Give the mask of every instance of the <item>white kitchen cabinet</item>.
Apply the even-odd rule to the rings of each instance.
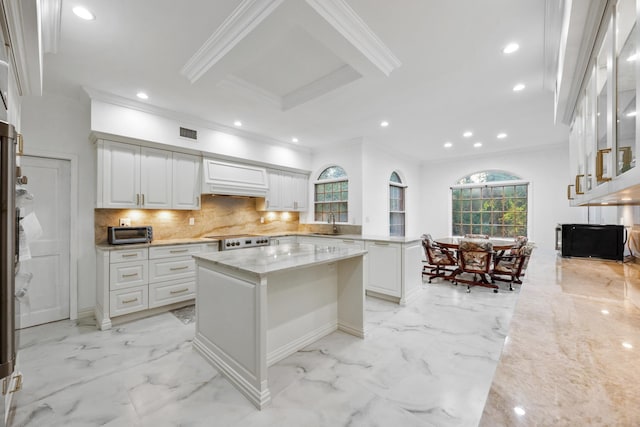
[[[97,167],[97,208],[138,208],[161,209],[171,208],[172,153],[170,151],[154,149],[135,145],[103,140],[98,140],[97,145],[98,154]]]
[[[214,194],[232,195],[266,197],[268,188],[268,178],[266,169],[261,167],[245,164],[225,162],[213,159],[203,158],[203,191]]]
[[[201,179],[201,157],[182,153],[173,152],[173,174],[172,197],[172,205],[173,209],[195,210],[200,209]]]
[[[269,188],[263,204],[257,204],[257,210],[278,211],[306,211],[308,204],[307,200],[308,190],[308,179],[307,175],[298,173],[276,170],[268,170],[268,178]]]
[[[172,309],[190,303],[195,297],[195,263],[191,255],[196,253],[217,251],[217,243],[193,243],[195,244],[145,246],[115,248],[98,246],[96,250],[97,257],[96,280],[96,303],[95,314],[98,327],[103,330],[111,328],[113,317],[136,314],[142,316]]]
[[[402,290],[402,274],[401,270],[402,266],[402,248],[400,244],[377,241],[367,241],[365,247],[368,251],[368,279],[367,290],[377,292],[386,295],[400,298]]]
[[[99,140],[97,144],[97,208],[140,208],[140,147],[128,144]]]
[[[141,152],[140,159],[140,192],[141,196],[140,205],[142,208],[153,209],[170,209],[172,206],[172,152],[164,150],[155,149],[146,147],[140,147]]]

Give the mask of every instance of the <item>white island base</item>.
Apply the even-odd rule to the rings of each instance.
[[[197,256],[196,334],[193,345],[198,352],[217,368],[260,410],[271,400],[266,368],[311,343],[338,329],[364,339],[364,289],[365,277],[364,260],[365,250],[353,248],[340,248],[292,244],[239,250]]]

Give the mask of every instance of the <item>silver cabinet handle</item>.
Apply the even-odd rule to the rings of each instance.
[[[132,299],[127,300],[123,300],[122,303],[125,304],[126,304],[138,301],[138,298],[137,297]]]
[[[179,267],[174,267],[170,268],[170,271],[174,271],[187,269],[190,267],[188,266],[183,266]]]
[[[188,291],[188,288],[186,288],[182,289],[173,291],[170,291],[170,294],[176,294],[186,292]]]
[[[196,206],[200,207],[200,196],[196,196]]]
[[[139,255],[136,253],[130,253],[128,254],[122,254],[123,259],[124,258],[136,257]]]
[[[145,203],[145,196],[146,195],[142,194],[142,203],[143,207]]]
[[[343,239],[342,241],[345,243],[348,243],[351,244],[356,242],[353,240],[347,240]]]
[[[138,194],[140,193],[136,194],[136,205],[140,205],[140,194]]]
[[[173,253],[179,253],[188,252],[188,249],[181,249],[179,250],[171,250],[168,252]]]
[[[378,242],[373,243],[378,246],[388,246],[389,244],[390,243]]]
[[[138,273],[133,273],[129,274],[123,274],[122,276],[123,278],[128,277],[133,277],[138,276]]]

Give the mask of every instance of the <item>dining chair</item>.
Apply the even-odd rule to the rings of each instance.
[[[507,254],[495,256],[494,265],[490,275],[493,284],[496,280],[501,281],[509,282],[509,290],[513,292],[513,283],[523,283],[520,279],[527,264],[531,256],[534,246],[530,244],[527,244]]]
[[[492,260],[494,254],[492,241],[482,239],[465,239],[460,240],[457,254],[458,258],[458,270],[455,277],[456,282],[467,284],[467,292],[470,292],[472,286],[479,286],[492,288],[495,294],[498,292],[499,287],[493,283],[489,282],[487,278],[491,272]],[[473,275],[473,279],[468,279],[465,275],[465,273]]]
[[[426,258],[425,264],[422,271],[422,276],[429,276],[428,283],[431,283],[432,278],[436,277],[441,277],[445,278],[452,277],[453,272],[457,266],[457,259],[452,251],[439,245],[435,242],[430,234],[424,234],[421,236],[422,240],[422,244]]]

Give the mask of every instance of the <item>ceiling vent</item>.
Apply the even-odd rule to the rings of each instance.
[[[190,129],[182,127],[180,127],[180,136],[186,138],[188,138],[193,140],[197,140],[197,131],[195,130]]]

